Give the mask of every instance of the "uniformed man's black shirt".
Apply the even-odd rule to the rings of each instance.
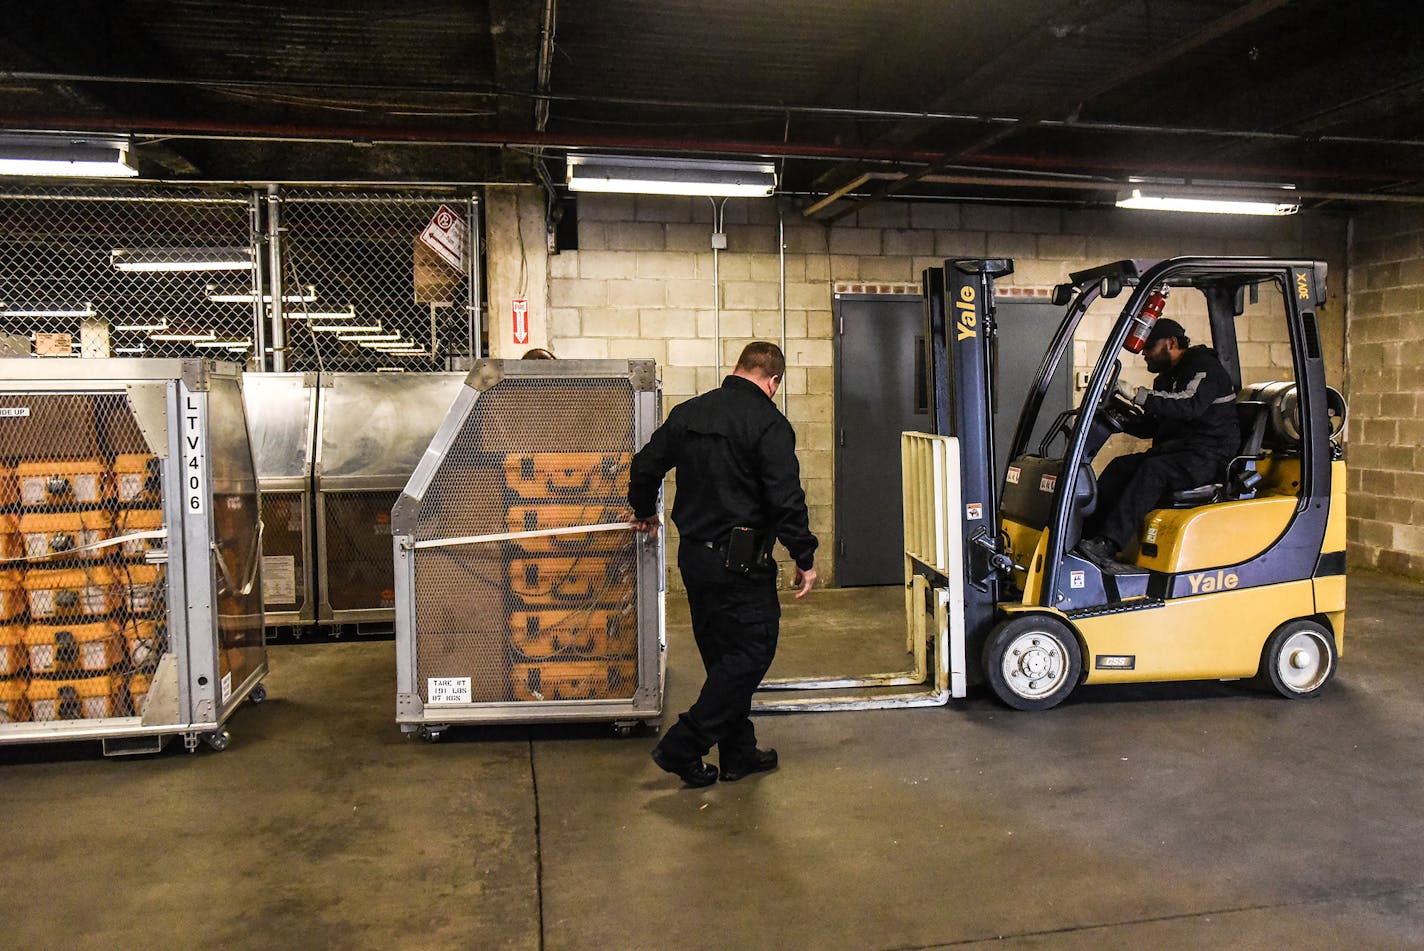
[[[812,568],[818,542],[811,530],[795,452],[795,433],[789,422],[757,384],[743,377],[727,376],[720,388],[677,405],[632,462],[628,499],[636,517],[645,518],[655,514],[657,493],[667,471],[677,468],[677,489],[671,517],[685,541],[725,544],[733,527],[744,526],[759,530],[768,541],[773,534],[803,570]]]

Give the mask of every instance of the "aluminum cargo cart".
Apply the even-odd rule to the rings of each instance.
[[[555,721],[608,721],[621,731],[660,718],[664,679],[664,600],[662,535],[654,540],[631,531],[626,501],[629,462],[660,421],[660,387],[652,360],[478,361],[393,510],[397,628],[397,720],[405,733],[418,731],[433,741],[449,725]]]
[[[191,751],[202,740],[219,751],[228,745],[227,720],[245,699],[261,700],[267,667],[263,638],[258,492],[237,366],[197,360],[41,359],[0,360],[0,700],[0,744],[101,739],[105,754],[156,752],[177,735]]]

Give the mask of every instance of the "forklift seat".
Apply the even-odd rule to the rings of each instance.
[[[1248,400],[1235,403],[1242,438],[1237,455],[1228,462],[1224,481],[1167,493],[1162,508],[1185,508],[1222,501],[1232,501],[1252,498],[1262,478],[1256,470],[1256,463],[1262,456],[1262,448],[1269,412],[1265,402]]]

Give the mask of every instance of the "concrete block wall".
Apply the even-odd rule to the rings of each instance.
[[[1351,243],[1348,421],[1349,500],[1348,553],[1350,565],[1367,565],[1424,579],[1424,375],[1420,371],[1419,339],[1424,336],[1424,210],[1383,208],[1357,217]]]
[[[829,584],[834,582],[834,399],[832,306],[834,293],[917,293],[920,270],[951,257],[1014,257],[1016,273],[1002,284],[1008,294],[1042,295],[1074,269],[1126,257],[1157,258],[1180,254],[1266,254],[1325,257],[1343,275],[1345,223],[1340,219],[1308,214],[1280,220],[976,204],[887,202],[868,207],[828,228],[787,209],[784,221],[788,417],[795,427],[813,527],[823,543],[817,565]],[[718,384],[748,340],[781,338],[777,203],[771,200],[730,199],[723,208],[728,247],[714,258],[711,248],[712,204],[706,199],[584,195],[578,205],[579,247],[549,257],[549,343],[559,357],[653,357],[662,366],[667,407]],[[1093,309],[1074,348],[1079,366],[1094,356],[1125,297]],[[1343,364],[1344,308],[1337,306],[1321,320],[1327,354],[1337,368]],[[1254,365],[1246,379],[1272,379],[1270,344],[1255,341],[1248,321]],[[1194,316],[1181,295],[1169,310],[1191,329]],[[714,330],[722,338],[721,354],[714,353]]]

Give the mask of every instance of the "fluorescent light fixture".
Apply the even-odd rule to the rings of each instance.
[[[386,350],[384,352],[389,355],[406,356],[429,357],[431,354],[422,349],[416,349],[412,349]]]
[[[402,334],[396,334],[343,334],[338,336],[338,340],[349,342],[392,342],[402,340]]]
[[[160,323],[142,324],[116,324],[111,328],[115,332],[143,332],[164,331],[169,328],[169,324],[165,321]]]
[[[135,355],[140,355],[147,352],[145,347],[126,347],[124,348],[114,348],[114,354]]]
[[[352,320],[356,317],[353,306],[343,311],[333,311],[323,312],[299,310],[288,310],[285,315],[290,319],[317,320]]]
[[[83,318],[96,316],[96,312],[91,305],[85,304],[82,309],[8,309],[0,312],[0,316],[11,317],[52,318]]]
[[[372,325],[346,325],[338,324],[332,325],[308,324],[308,329],[317,332],[332,332],[352,334],[379,333],[385,329],[380,324]]]
[[[392,353],[419,349],[419,347],[411,341],[398,341],[390,343],[380,343],[365,345],[370,349],[388,353]]]
[[[125,140],[29,135],[0,135],[0,175],[99,178],[133,178],[139,173],[128,161],[129,143]]]
[[[766,162],[743,162],[625,156],[608,156],[571,154],[566,157],[566,182],[571,191],[724,197],[769,197],[777,184],[774,165]]]
[[[145,249],[116,249],[111,252],[111,263],[116,270],[123,272],[184,272],[246,270],[252,267],[251,248],[235,247],[193,248]]]
[[[252,303],[257,299],[256,295],[249,293],[213,293],[211,288],[207,298],[212,302],[225,303]],[[313,287],[308,286],[299,294],[283,294],[280,299],[285,303],[311,303],[317,301],[317,296]],[[271,294],[266,294],[262,296],[263,303],[271,303],[273,299]]]
[[[250,341],[240,340],[205,340],[201,341],[195,341],[193,345],[197,348],[226,349],[238,349],[245,350],[251,346]]]
[[[1274,201],[1255,197],[1248,199],[1213,196],[1197,193],[1162,191],[1135,188],[1119,196],[1115,206],[1128,209],[1238,215],[1281,216],[1295,214],[1299,209],[1299,201]]]
[[[203,334],[150,334],[149,340],[157,342],[189,342],[193,343],[216,340],[216,333],[211,332]]]

